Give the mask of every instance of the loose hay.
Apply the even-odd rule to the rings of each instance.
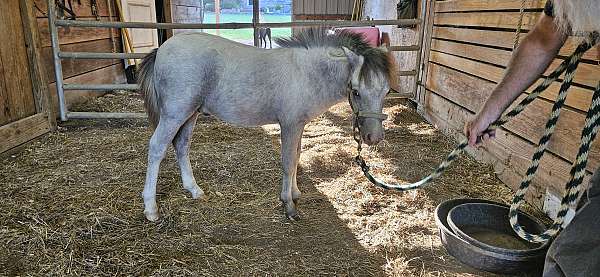
[[[341,103],[307,126],[304,136],[298,181],[304,196],[299,203],[303,221],[291,224],[283,215],[278,198],[281,178],[278,127],[250,128],[233,127],[207,117],[200,118],[193,138],[191,160],[197,180],[208,196],[208,201],[195,201],[181,188],[179,172],[171,149],[162,165],[158,185],[158,198],[161,218],[157,224],[144,220],[141,196],[145,174],[147,143],[150,133],[144,120],[90,121],[69,121],[56,132],[35,141],[22,151],[3,160],[0,166],[0,275],[261,275],[492,276],[463,266],[447,255],[440,243],[433,217],[434,207],[443,200],[465,196],[507,201],[511,192],[495,178],[492,169],[465,157],[459,159],[441,179],[424,189],[405,193],[380,190],[370,185],[351,161],[356,147],[350,135],[349,108]],[[386,123],[386,144],[364,151],[376,173],[388,180],[414,181],[430,172],[445,156],[455,144],[423,121],[413,110],[395,101],[388,101],[385,111],[391,117]],[[119,93],[91,101],[77,108],[89,111],[141,111],[141,100]]]

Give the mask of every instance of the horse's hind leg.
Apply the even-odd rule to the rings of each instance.
[[[191,138],[198,115],[196,111],[179,130],[173,141],[173,143],[176,153],[177,159],[180,169],[182,179],[183,187],[191,193],[193,199],[203,198],[204,194],[203,190],[198,186],[194,177],[189,157]]]
[[[181,126],[186,121],[181,119],[168,118],[161,118],[150,140],[148,154],[148,165],[145,184],[143,193],[144,205],[144,213],[147,219],[151,221],[156,221],[158,218],[158,211],[156,201],[156,185],[160,164],[163,159],[170,144]]]

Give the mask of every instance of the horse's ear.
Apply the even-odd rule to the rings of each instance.
[[[362,67],[364,63],[364,57],[355,53],[347,48],[346,47],[342,47],[350,64],[351,76],[351,81],[352,87],[357,88],[359,87],[359,82],[360,74]]]
[[[387,45],[385,44],[380,45],[382,46],[376,47],[385,53],[388,53],[389,51],[389,49]]]

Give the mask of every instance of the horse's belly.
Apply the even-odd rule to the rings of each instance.
[[[255,112],[243,112],[243,111],[224,108],[218,109],[212,109],[209,107],[203,107],[201,113],[213,115],[221,120],[234,125],[247,127],[262,126],[262,125],[278,123],[276,117],[271,115],[267,115],[261,112],[263,111]]]

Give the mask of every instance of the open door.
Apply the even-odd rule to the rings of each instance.
[[[155,0],[120,0],[123,11],[124,20],[128,22],[157,22],[156,13]],[[159,46],[158,41],[158,34],[156,29],[140,29],[137,28],[133,29],[128,29],[132,42],[134,53],[147,53]]]

